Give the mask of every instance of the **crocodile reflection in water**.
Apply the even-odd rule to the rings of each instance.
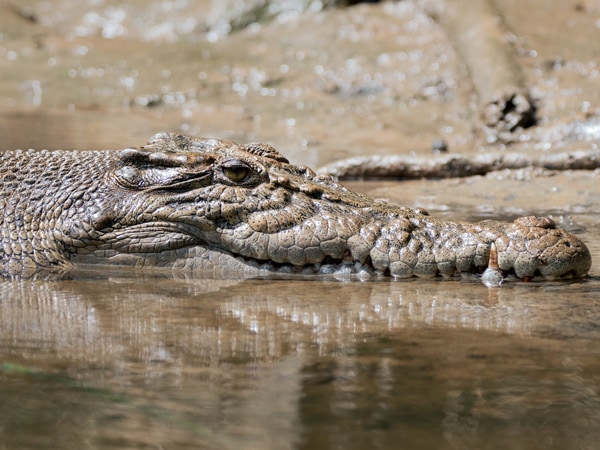
[[[305,273],[321,273],[344,266],[356,271],[378,272],[398,278],[448,276],[463,272],[478,273],[487,267],[491,243],[496,245],[499,269],[525,279],[539,274],[547,278],[586,275],[591,265],[590,251],[578,238],[559,228],[549,218],[523,217],[512,222],[486,221],[475,223],[447,221],[430,216],[427,212],[377,201],[341,186],[329,177],[318,176],[307,167],[293,165],[280,153],[266,144],[239,145],[230,141],[192,137],[160,132],[139,149],[84,151],[6,151],[1,153],[2,189],[4,196],[0,199],[1,271],[14,275],[39,270],[64,270],[78,263],[165,267],[184,270],[214,270],[251,275],[269,271],[299,270]]]

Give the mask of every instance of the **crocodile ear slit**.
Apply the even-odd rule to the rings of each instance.
[[[198,155],[190,153],[171,153],[160,151],[150,151],[133,149],[129,148],[121,151],[119,164],[121,167],[130,166],[140,166],[169,167],[178,167],[187,165],[191,166],[204,165],[210,164],[213,160],[212,156]]]

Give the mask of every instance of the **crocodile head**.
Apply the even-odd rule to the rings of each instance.
[[[547,277],[585,274],[590,266],[589,250],[577,238],[558,228],[547,218],[521,218],[512,223],[489,221],[474,223],[444,221],[430,216],[424,211],[406,208],[375,200],[340,186],[329,177],[320,177],[307,167],[293,165],[275,149],[265,144],[240,145],[224,140],[195,138],[168,133],[160,133],[151,138],[147,145],[138,149],[124,149],[105,175],[103,193],[90,212],[93,245],[80,245],[74,253],[102,253],[106,256],[138,255],[143,259],[154,258],[150,265],[160,265],[161,258],[190,260],[190,249],[203,249],[204,259],[223,260],[220,256],[227,255],[225,265],[241,260],[253,265],[265,263],[278,267],[316,269],[350,263],[358,267],[366,267],[398,277],[452,275],[458,272],[477,272],[487,268],[491,244],[495,243],[501,270],[525,277],[541,274]]]
[[[218,251],[260,262],[301,266],[329,261],[340,262],[348,255],[347,239],[358,233],[363,221],[361,208],[374,202],[369,198],[341,187],[329,177],[318,177],[310,168],[289,164],[287,159],[272,147],[265,144],[239,145],[231,141],[196,138],[168,133],[159,133],[151,138],[145,147],[122,150],[118,161],[107,175],[107,184],[115,185],[112,194],[93,216],[92,224],[102,248],[109,254],[113,252],[145,254],[161,252],[196,245],[210,246]]]

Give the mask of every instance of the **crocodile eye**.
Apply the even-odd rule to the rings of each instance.
[[[266,180],[267,174],[266,169],[259,164],[239,158],[233,158],[213,165],[213,169],[214,179],[217,183],[221,183],[226,185],[247,188],[255,186]]]
[[[234,182],[241,182],[245,180],[249,174],[250,170],[247,166],[241,165],[233,165],[229,166],[223,167],[223,174],[230,180]]]

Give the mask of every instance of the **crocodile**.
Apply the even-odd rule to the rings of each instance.
[[[420,209],[413,209],[374,199],[344,187],[329,176],[317,175],[308,167],[291,164],[282,154],[268,144],[252,143],[242,145],[226,140],[198,138],[163,131],[155,135],[142,147],[117,150],[8,150],[0,153],[1,196],[0,201],[0,273],[16,276],[37,271],[67,271],[79,264],[99,264],[191,270],[242,271],[246,274],[273,272],[327,273],[341,268],[397,278],[451,276],[463,273],[481,273],[487,268],[492,244],[497,250],[498,269],[525,279],[540,276],[548,279],[585,276],[591,265],[590,252],[583,242],[545,217],[522,217],[510,222],[487,220],[475,223],[441,220]]]

